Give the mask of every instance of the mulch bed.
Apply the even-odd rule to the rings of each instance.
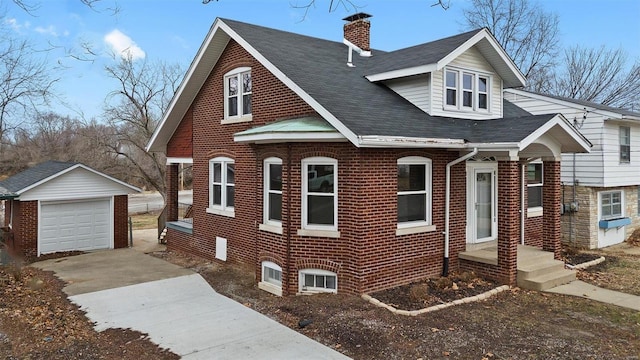
[[[444,277],[429,279],[425,279],[421,281],[370,294],[373,297],[384,303],[403,310],[417,310],[436,305],[452,302],[452,301],[478,295],[496,288],[498,285],[491,281],[481,279],[472,272],[463,272],[461,273],[451,273],[448,277]]]
[[[565,255],[565,261],[566,263],[574,266],[592,261],[597,259],[600,258],[600,255],[589,253],[575,253],[573,254],[569,254]]]

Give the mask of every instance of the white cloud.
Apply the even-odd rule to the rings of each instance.
[[[27,21],[22,24],[15,18],[8,18],[6,19],[5,20],[5,24],[9,25],[13,30],[19,33],[24,29],[29,29],[30,25],[31,24]]]
[[[118,54],[123,57],[129,57],[133,60],[142,59],[146,56],[145,52],[128,36],[117,29],[116,29],[105,35],[104,39],[105,43],[109,46],[114,53]]]
[[[38,33],[46,35],[50,35],[56,37],[58,36],[58,34],[54,26],[50,25],[48,27],[44,28],[40,26],[34,28],[34,31],[38,32]]]

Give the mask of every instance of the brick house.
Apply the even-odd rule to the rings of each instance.
[[[254,269],[260,288],[278,295],[321,292],[368,293],[457,269],[471,269],[504,283],[516,284],[518,245],[525,244],[560,254],[560,154],[567,151],[586,152],[590,145],[560,114],[532,115],[502,99],[502,88],[524,86],[524,77],[486,28],[391,52],[369,49],[369,15],[359,14],[346,18],[344,41],[334,42],[225,19],[217,18],[148,146],[149,151],[165,152],[168,161],[167,246],[211,259],[244,264]],[[523,163],[540,158],[544,167],[544,216],[530,221],[521,212],[527,196]],[[193,223],[177,221],[177,175],[179,163],[193,163]],[[461,254],[483,244],[493,244],[493,260],[462,259]]]
[[[128,246],[128,194],[141,191],[136,188],[82,164],[73,162],[47,161],[27,169],[0,182],[0,200],[4,200],[4,225],[2,229],[2,241],[12,255],[16,256],[35,257],[44,254],[65,251],[83,251],[103,249],[123,248]]]

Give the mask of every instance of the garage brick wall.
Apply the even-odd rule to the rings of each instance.
[[[128,246],[128,195],[119,195],[114,197],[114,216],[113,220],[114,232],[114,248],[124,248]]]
[[[13,224],[15,247],[14,249],[21,255],[27,257],[33,257],[37,256],[38,217],[38,201],[14,201],[13,212]]]

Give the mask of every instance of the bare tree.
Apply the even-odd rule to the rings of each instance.
[[[43,56],[43,52],[36,49],[26,40],[20,40],[14,37],[10,30],[3,27],[0,31],[0,141],[6,140],[7,131],[17,128],[25,121],[25,115],[33,111],[39,106],[46,105],[53,94],[53,86],[57,80],[50,76],[52,70]],[[0,147],[0,157],[3,152]]]
[[[637,105],[640,95],[640,59],[636,61],[630,68],[625,50],[610,50],[603,46],[599,48],[588,48],[575,46],[565,50],[562,66],[557,70],[549,92],[553,94],[599,103],[606,105],[623,108],[630,108]]]
[[[543,10],[538,4],[531,3],[527,0],[471,0],[467,8],[462,9],[468,28],[476,28],[485,27],[489,29],[529,81],[528,88],[535,91],[539,91],[548,85],[547,69],[555,67],[555,61],[558,51],[558,32],[559,20],[557,15]]]
[[[131,175],[138,179],[133,182],[146,184],[160,192],[164,197],[166,193],[165,178],[165,156],[159,153],[149,153],[145,151],[145,146],[150,139],[177,88],[182,77],[182,71],[178,65],[170,65],[163,63],[134,62],[131,58],[122,58],[117,64],[106,67],[107,74],[118,82],[119,89],[112,91],[109,95],[103,116],[109,123],[114,131],[112,139],[116,140],[105,144],[114,153],[136,170]]]

